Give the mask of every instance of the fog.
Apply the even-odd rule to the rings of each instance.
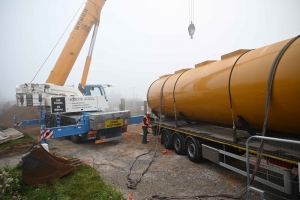
[[[195,64],[208,60],[219,60],[222,55],[240,49],[250,49],[257,48],[300,35],[300,0],[246,0],[242,1],[230,0],[195,0],[194,5],[194,21],[196,28],[194,39],[190,39],[187,29],[190,22],[189,15],[189,1],[177,0],[107,0],[101,14],[101,19],[88,78],[88,84],[110,84],[115,86],[106,90],[109,100],[113,102],[121,98],[146,100],[147,91],[151,83],[163,75],[172,73],[183,68],[193,68]],[[0,92],[0,100],[9,100],[14,99],[16,85],[29,82],[37,75],[33,83],[45,83],[79,15],[77,15],[51,55],[49,54],[74,16],[78,9],[80,14],[83,0],[0,0],[0,22],[2,27],[0,41]],[[92,34],[88,38],[67,80],[66,85],[79,85]],[[49,55],[48,60],[42,65]]]

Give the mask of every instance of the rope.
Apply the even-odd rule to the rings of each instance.
[[[64,31],[63,33],[53,48],[43,63],[33,78],[30,83],[32,83],[32,82],[38,74],[48,59],[58,44],[65,33],[74,19],[77,14],[85,1],[86,0],[84,0],[80,7],[79,8],[70,22],[67,27]]]
[[[262,130],[262,136],[265,136],[268,118],[269,109],[270,105],[271,95],[274,77],[276,69],[280,60],[284,53],[287,49],[294,41],[300,37],[300,35],[299,35],[288,42],[278,54],[273,63],[270,69],[269,73],[267,86],[266,101],[265,114],[264,118],[264,122]],[[250,184],[251,185],[255,177],[259,166],[261,161],[261,158],[264,146],[264,140],[262,140],[257,153],[256,163],[251,177]],[[247,190],[247,188],[244,188],[240,194],[239,197],[241,198],[246,194]]]
[[[272,89],[275,72],[281,58],[290,45],[296,40],[300,37],[300,34],[289,41],[281,50],[275,59],[273,63],[269,72],[267,88],[266,99],[265,115],[263,127],[262,132],[262,136],[265,136],[266,129],[268,120],[268,116],[271,98]],[[264,140],[262,140],[260,146],[258,150],[259,150],[257,154],[257,159],[255,167],[253,173],[251,177],[250,184],[253,182],[255,176],[259,165],[260,165],[261,157],[264,145]]]
[[[173,96],[174,111],[175,126],[176,126],[177,129],[177,122],[176,107],[175,92],[176,85],[180,77],[187,71],[189,70],[187,70],[183,72],[179,75],[174,84],[172,96]]]
[[[236,127],[234,121],[235,121],[234,118],[234,113],[232,103],[231,90],[230,88],[231,78],[233,70],[233,69],[238,61],[242,56],[250,51],[254,50],[252,49],[253,50],[249,50],[240,55],[236,60],[231,69],[228,82],[228,88],[229,98],[230,104],[231,114],[233,126],[233,133],[235,138],[236,136]]]

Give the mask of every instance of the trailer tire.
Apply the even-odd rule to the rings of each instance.
[[[186,143],[186,151],[188,156],[190,160],[191,161],[195,163],[200,162],[202,158],[201,159],[200,153],[200,149],[198,143],[197,145],[197,141],[191,138],[187,138]]]
[[[72,135],[71,138],[72,142],[76,144],[78,144],[82,142],[82,138],[77,134],[76,135]]]
[[[173,149],[172,138],[171,139],[171,134],[167,129],[163,129],[162,132],[162,142],[165,147],[165,148],[170,150]]]
[[[182,135],[181,135],[178,133],[174,133],[173,137],[172,138],[172,139],[174,150],[175,151],[177,155],[181,155],[185,154],[184,143],[184,141]]]

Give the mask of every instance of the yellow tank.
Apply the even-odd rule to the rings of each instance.
[[[221,56],[221,60],[217,61],[206,61],[195,65],[194,69],[185,69],[177,71],[173,74],[163,76],[152,83],[148,90],[147,98],[149,106],[152,110],[158,113],[160,108],[159,104],[162,99],[162,114],[169,117],[173,118],[181,112],[187,118],[193,121],[204,121],[222,124],[232,125],[232,116],[238,126],[237,117],[241,116],[247,121],[251,127],[262,129],[264,121],[267,89],[269,73],[274,64],[276,69],[273,81],[268,121],[267,126],[267,130],[300,134],[300,36],[286,40],[253,50],[240,50]],[[276,58],[279,62],[276,65]]]

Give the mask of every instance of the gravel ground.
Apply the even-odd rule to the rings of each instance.
[[[93,141],[88,141],[81,144],[74,144],[69,140],[61,138],[48,140],[50,152],[55,152],[62,155],[78,157],[84,161],[88,160],[88,163],[96,169],[105,182],[112,184],[114,188],[122,192],[127,199],[128,194],[132,194],[134,200],[149,199],[154,195],[177,196],[189,196],[210,194],[227,193],[235,194],[242,190],[246,185],[246,179],[241,176],[218,165],[209,161],[204,161],[200,163],[194,163],[190,162],[187,156],[179,156],[173,151],[162,155],[161,151],[165,148],[157,140],[157,136],[147,136],[150,141],[147,145],[141,143],[143,137],[138,133],[142,132],[140,125],[131,125],[127,131],[134,135],[128,139],[124,139],[96,145]],[[136,189],[128,189],[126,185],[127,181],[126,177],[135,158],[139,155],[150,151],[151,147],[153,147],[150,153],[144,156],[140,157],[133,167],[130,178],[137,180],[145,170],[155,155],[154,161],[147,172],[142,178]],[[20,161],[21,155],[0,159],[0,167],[4,165],[15,165]],[[211,198],[206,199],[227,199],[225,198]]]

